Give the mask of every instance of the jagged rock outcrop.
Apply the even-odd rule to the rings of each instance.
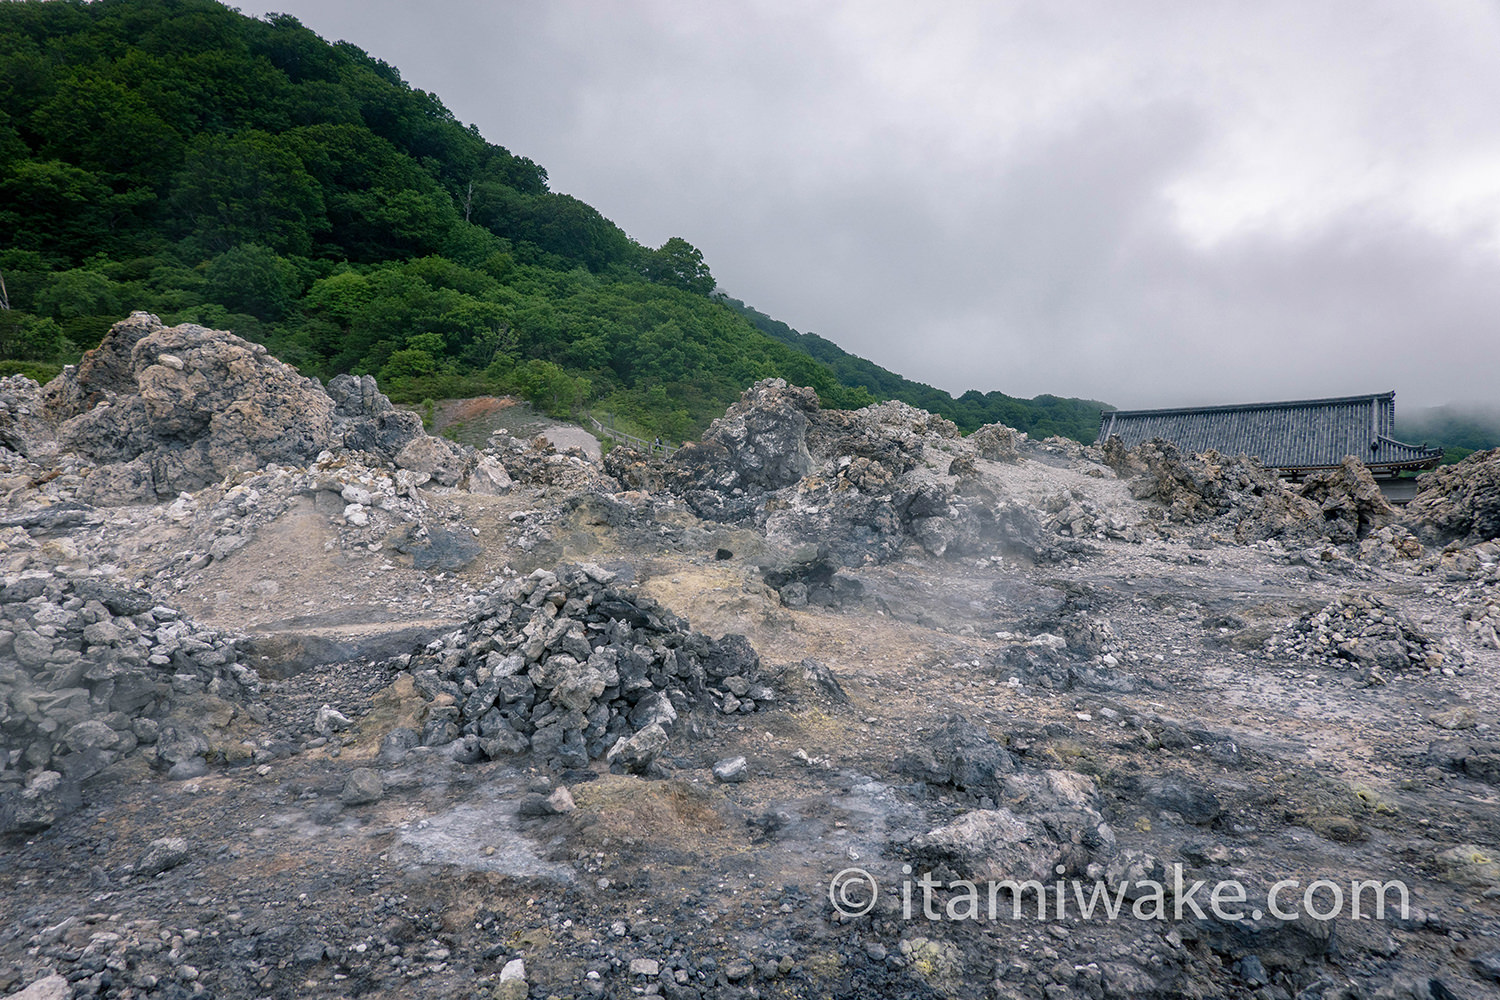
[[[0,386],[0,444],[35,460],[45,460],[59,452],[71,452],[94,463],[80,496],[95,503],[118,503],[167,498],[211,484],[234,472],[254,470],[271,463],[302,465],[329,448],[365,451],[445,485],[455,485],[467,470],[463,448],[425,434],[417,415],[396,409],[368,376],[339,375],[327,388],[267,354],[265,348],[228,333],[190,324],[166,327],[152,314],[138,312],[112,327],[99,346],[44,387],[11,378]]]
[[[1132,495],[1138,499],[1153,500],[1166,508],[1169,521],[1187,524],[1203,523],[1234,514],[1237,510],[1246,515],[1269,498],[1280,521],[1291,521],[1298,525],[1315,521],[1318,512],[1310,502],[1300,502],[1273,472],[1248,457],[1225,457],[1211,450],[1197,455],[1185,455],[1176,445],[1157,438],[1131,450],[1128,455],[1112,450],[1107,451],[1118,472],[1140,471],[1129,483]],[[1271,537],[1271,524],[1255,529],[1261,537]]]
[[[81,454],[101,464],[135,463],[148,471],[158,497],[201,488],[235,471],[258,468],[270,462],[302,462],[325,449],[330,441],[334,403],[318,383],[269,356],[264,348],[229,334],[192,325],[142,330],[152,318],[137,314],[125,324],[117,325],[73,376],[86,409],[61,421],[58,427],[59,448]],[[128,370],[121,371],[121,340],[133,339]]]
[[[1369,470],[1358,459],[1349,456],[1338,468],[1312,475],[1300,484],[1289,484],[1255,459],[1244,456],[1228,457],[1212,451],[1186,456],[1176,445],[1158,438],[1128,450],[1114,437],[1101,446],[1105,462],[1123,477],[1133,477],[1128,484],[1134,497],[1154,501],[1166,508],[1167,521],[1187,525],[1221,524],[1238,543],[1275,539],[1291,545],[1355,543],[1393,522],[1396,512],[1385,499]]]
[[[53,423],[48,418],[41,387],[27,376],[16,375],[0,379],[0,447],[23,456],[42,453],[52,443]]]
[[[666,482],[662,460],[627,445],[616,445],[603,457],[604,470],[627,489],[656,492],[665,488]]]
[[[1471,454],[1455,465],[1438,467],[1418,479],[1419,492],[1403,511],[1400,519],[1424,544],[1441,545],[1456,541],[1468,546],[1500,537],[1500,448]]]
[[[1020,458],[1020,445],[1027,439],[1025,434],[1005,425],[996,423],[982,426],[975,430],[969,439],[978,450],[980,457],[991,461],[1014,462]]]
[[[399,410],[380,392],[373,376],[340,374],[328,383],[326,391],[334,403],[331,430],[331,437],[347,450],[371,452],[393,460],[412,442],[425,437],[420,417],[411,411]]]
[[[812,390],[791,387],[778,378],[755,384],[705,433],[703,442],[681,448],[666,464],[666,482],[701,518],[757,525],[773,545],[796,555],[797,560],[847,566],[887,562],[910,543],[937,557],[1009,550],[1044,559],[1054,552],[1029,507],[985,490],[972,464],[979,448],[962,438],[953,422],[896,400],[850,411],[821,411]],[[996,442],[1005,436],[993,429]]]
[[[670,464],[670,481],[679,492],[710,490],[721,493],[774,490],[793,485],[812,470],[813,460],[809,453],[807,439],[810,416],[818,413],[818,402],[815,390],[790,386],[782,379],[767,379],[753,385],[706,432],[701,442],[689,443],[675,453]]]
[[[1328,539],[1336,543],[1353,542],[1364,538],[1373,531],[1390,524],[1396,515],[1395,510],[1385,498],[1369,469],[1357,458],[1348,455],[1338,468],[1308,476],[1298,490],[1300,496],[1318,504],[1324,520],[1322,530]]]

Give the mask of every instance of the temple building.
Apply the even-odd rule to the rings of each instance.
[[[1403,472],[1434,468],[1442,458],[1443,449],[1405,443],[1394,439],[1394,392],[1310,400],[1166,409],[1102,411],[1098,443],[1117,435],[1128,448],[1159,437],[1191,454],[1211,450],[1230,456],[1248,455],[1289,478],[1300,479],[1309,473],[1339,466],[1346,456],[1356,456],[1369,468],[1390,500],[1401,503],[1416,493],[1413,480],[1396,478]]]

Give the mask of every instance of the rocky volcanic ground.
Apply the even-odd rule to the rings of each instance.
[[[1431,473],[1411,506],[1392,511],[1359,463],[1289,486],[1248,460],[1031,439],[998,425],[962,438],[949,422],[895,402],[852,413],[820,411],[811,391],[767,381],[666,464],[617,447],[602,460],[498,432],[480,449],[429,436],[367,379],[308,380],[238,337],[134,315],[53,384],[0,383],[0,993],[37,997],[991,997],[1480,998],[1500,995],[1500,638],[1500,451]],[[1096,890],[1120,905],[1116,919],[1079,904]],[[1245,893],[1216,910],[1207,897],[1222,882]],[[1389,884],[1379,918],[1365,880]]]

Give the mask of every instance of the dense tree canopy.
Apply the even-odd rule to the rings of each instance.
[[[893,395],[943,413],[968,428],[996,418],[1033,430],[1092,436],[1097,404],[1043,397],[1030,402],[970,392],[959,399],[902,378],[720,296],[701,251],[679,236],[654,249],[643,247],[590,205],[549,189],[547,171],[460,124],[437,97],[406,85],[397,70],[346,42],[328,44],[287,14],[255,20],[209,0],[22,0],[0,4],[0,266],[13,306],[0,321],[0,357],[57,362],[77,356],[130,308],[232,329],[313,373],[372,372],[400,400],[472,392],[519,391],[559,415],[585,405],[606,409],[647,431],[677,438],[695,434],[751,381],[774,374],[815,388],[828,406],[856,406]]]

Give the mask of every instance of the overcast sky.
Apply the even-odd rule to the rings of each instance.
[[[891,369],[955,392],[969,388],[1093,397],[1126,407],[1245,401],[1397,390],[1400,407],[1500,399],[1500,6],[1480,0],[1187,2],[732,2],[281,0],[273,9],[292,13],[328,40],[347,39],[399,68],[411,85],[435,92],[461,121],[548,169],[553,189],[585,200],[646,245],[680,235],[700,248],[723,290],[802,331],[814,331]]]

